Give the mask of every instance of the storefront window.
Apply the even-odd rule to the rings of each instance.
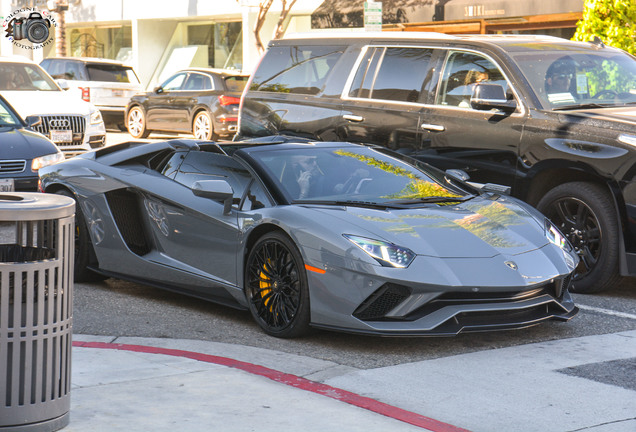
[[[207,46],[208,60],[208,67],[232,69],[241,69],[242,63],[242,39],[241,35],[242,25],[240,22],[231,22],[227,23],[193,24],[188,26],[187,31],[187,45],[202,45]]]
[[[75,57],[94,57],[112,59],[127,62],[130,58],[132,50],[132,26],[126,25],[115,27],[95,27],[75,28],[69,29],[69,55]]]

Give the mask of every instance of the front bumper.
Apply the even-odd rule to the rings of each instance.
[[[502,257],[440,259],[420,256],[405,270],[358,263],[347,263],[343,267],[322,254],[329,261],[317,266],[313,260],[307,264],[327,270],[324,274],[308,272],[312,326],[349,332],[380,335],[425,336],[455,335],[462,332],[488,331],[528,327],[549,320],[568,321],[578,312],[568,290],[570,283],[570,271],[546,251],[538,250],[513,257],[519,269],[513,270],[503,265]]]

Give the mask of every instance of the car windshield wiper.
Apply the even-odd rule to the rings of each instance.
[[[553,111],[574,110],[578,109],[601,108],[616,106],[616,104],[614,103],[603,104],[597,103],[589,103],[587,104],[578,104],[562,106],[553,108]]]
[[[385,204],[393,204],[397,205],[408,204],[414,204],[427,203],[425,204],[434,203],[445,203],[464,202],[473,198],[474,198],[474,195],[468,195],[461,197],[455,197],[433,196],[425,197],[409,199],[392,201]]]

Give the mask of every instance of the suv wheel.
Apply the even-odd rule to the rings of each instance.
[[[193,121],[193,126],[192,131],[193,135],[196,139],[205,140],[211,140],[213,136],[213,126],[212,121],[209,114],[205,111],[200,111],[202,112],[197,113]]]
[[[582,182],[570,182],[556,187],[547,193],[537,204],[537,209],[545,214],[561,231],[569,240],[574,247],[581,260],[574,273],[574,280],[571,291],[582,293],[591,293],[604,291],[613,287],[620,279],[618,272],[619,250],[619,222],[614,203],[605,188],[592,183]]]
[[[143,111],[140,107],[136,106],[131,108],[127,116],[127,123],[126,123],[128,131],[133,138],[145,138],[149,136],[150,132],[146,127],[145,115]]]

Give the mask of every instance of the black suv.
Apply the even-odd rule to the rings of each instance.
[[[497,183],[511,187],[511,193],[537,207],[559,226],[582,258],[572,290],[579,292],[598,292],[613,286],[621,275],[636,275],[636,150],[636,58],[599,42],[583,43],[543,36],[499,35],[437,35],[429,33],[368,33],[319,36],[313,34],[271,42],[242,97],[237,139],[283,134],[322,140],[339,140],[384,145],[443,169],[462,169],[476,183]]]

